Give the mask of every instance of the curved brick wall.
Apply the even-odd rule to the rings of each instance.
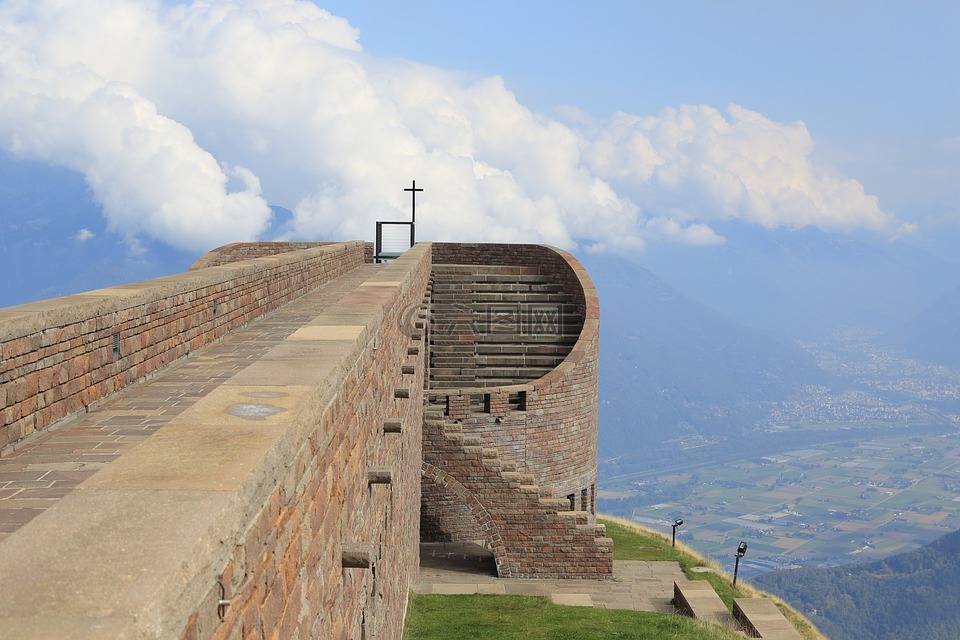
[[[581,263],[564,250],[540,245],[472,244],[432,243],[434,264],[504,265],[539,268],[539,272],[562,286],[581,310],[584,320],[579,338],[561,364],[543,377],[525,384],[492,388],[432,389],[429,393],[432,398],[449,397],[448,416],[462,422],[465,434],[480,435],[483,446],[497,447],[503,460],[515,463],[520,471],[532,472],[540,485],[552,489],[556,496],[574,496],[576,507],[592,512],[597,471],[598,403],[599,303],[596,289]],[[509,399],[525,394],[526,412],[510,411]],[[482,398],[488,398],[489,413],[469,409],[484,404]]]
[[[148,376],[161,367],[217,339],[236,328],[365,263],[365,245],[360,241],[320,246],[137,283],[0,309],[0,451],[10,448],[25,437],[87,407],[114,392]],[[243,246],[231,245],[233,254]]]

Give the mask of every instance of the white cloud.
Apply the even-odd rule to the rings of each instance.
[[[96,234],[88,229],[82,227],[73,237],[74,240],[79,243],[82,243],[96,236]]]
[[[640,248],[650,241],[707,244],[723,241],[709,226],[712,221],[735,218],[770,227],[815,225],[831,229],[869,228],[890,235],[899,226],[856,181],[829,173],[811,163],[812,139],[802,123],[784,125],[732,104],[724,114],[709,106],[671,108],[656,116],[618,115],[596,122],[573,108],[566,109],[571,125],[532,112],[519,103],[499,77],[476,78],[404,61],[378,59],[363,53],[356,28],[307,2],[291,0],[209,0],[170,6],[153,0],[9,0],[0,5],[0,144],[16,154],[69,167],[84,174],[112,229],[130,237],[149,236],[192,251],[260,236],[269,225],[268,201],[294,210],[285,238],[372,238],[375,219],[405,219],[410,196],[402,190],[413,177],[427,190],[420,196],[420,238],[540,242],[599,250]]]

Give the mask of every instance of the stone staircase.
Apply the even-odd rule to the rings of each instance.
[[[735,598],[733,602],[733,612],[729,611],[710,583],[705,580],[674,581],[674,604],[678,613],[732,630],[751,638],[762,638],[766,640],[802,640],[802,636],[786,618],[773,601],[765,597],[747,598]]]
[[[423,491],[431,494],[431,500],[424,500],[423,517],[428,520],[432,517],[431,504],[444,503],[437,492],[447,492],[456,501],[469,506],[469,516],[462,512],[454,515],[459,518],[472,520],[474,528],[466,533],[493,550],[499,576],[518,578],[582,578],[609,579],[612,575],[612,540],[607,537],[603,524],[591,524],[592,516],[587,511],[572,511],[566,498],[557,498],[537,484],[533,475],[518,472],[513,464],[501,461],[497,448],[482,447],[478,436],[465,435],[460,424],[447,418],[435,407],[427,405],[424,418]],[[421,530],[427,542],[432,528],[430,523],[422,523]]]
[[[434,264],[431,282],[430,385],[432,389],[455,388],[482,388],[519,384],[536,379],[548,373],[563,361],[576,341],[583,326],[583,316],[560,284],[553,283],[535,267],[516,267]]]

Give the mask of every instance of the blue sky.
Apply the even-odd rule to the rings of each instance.
[[[593,1],[452,3],[439,1],[415,0],[400,5],[385,0],[317,3],[360,28],[360,40],[366,51],[379,56],[396,56],[477,74],[499,74],[524,105],[551,115],[566,104],[600,117],[619,111],[654,115],[667,106],[704,103],[720,108],[733,102],[780,122],[803,121],[816,141],[818,157],[862,182],[883,204],[908,217],[916,216],[940,232],[960,232],[960,3],[947,0],[897,1],[810,0],[799,2],[679,0],[668,2]]]
[[[0,152],[19,167],[0,178],[8,204],[0,213],[0,231],[26,254],[7,250],[6,261],[41,260],[46,246],[80,255],[83,249],[157,265],[169,250],[191,258],[226,242],[257,239],[372,239],[374,220],[405,217],[409,202],[402,190],[414,177],[423,188],[421,235],[432,239],[545,242],[577,251],[638,252],[653,243],[713,245],[726,241],[718,229],[731,220],[772,229],[811,226],[886,241],[901,238],[950,257],[960,234],[960,6],[954,2],[505,2],[371,1],[225,0],[164,3],[148,0],[0,0]],[[42,184],[85,185],[89,208],[47,208],[25,189],[24,167],[54,167]]]
[[[805,121],[816,137],[890,134],[892,124],[900,135],[937,139],[957,135],[960,110],[960,5],[954,2],[812,1],[789,3],[757,0],[646,2],[510,2],[460,3],[414,0],[400,4],[387,1],[348,1],[316,3],[360,28],[360,40],[367,52],[380,56],[396,56],[483,75],[500,74],[525,106],[549,113],[559,105],[574,105],[600,117],[619,110],[651,115],[670,105],[707,103],[721,108],[732,101],[781,122]]]

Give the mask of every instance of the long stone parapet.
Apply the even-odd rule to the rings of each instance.
[[[86,409],[103,398],[142,379],[174,361],[364,263],[365,249],[362,241],[321,246],[204,269],[143,282],[0,309],[0,452],[11,449],[26,437]]]
[[[424,354],[408,320],[421,303],[430,271],[430,245],[418,245],[388,266],[364,265],[308,294],[101,404],[93,411],[114,410],[118,420],[129,414],[166,414],[158,395],[199,395],[138,444],[102,467],[51,507],[0,542],[0,638],[141,638],[400,637],[407,593],[417,574]],[[210,365],[223,377],[213,388],[184,386],[183,371],[194,373]],[[16,458],[41,441],[11,453]],[[50,434],[70,433],[71,425]],[[280,256],[263,260],[287,262]]]

